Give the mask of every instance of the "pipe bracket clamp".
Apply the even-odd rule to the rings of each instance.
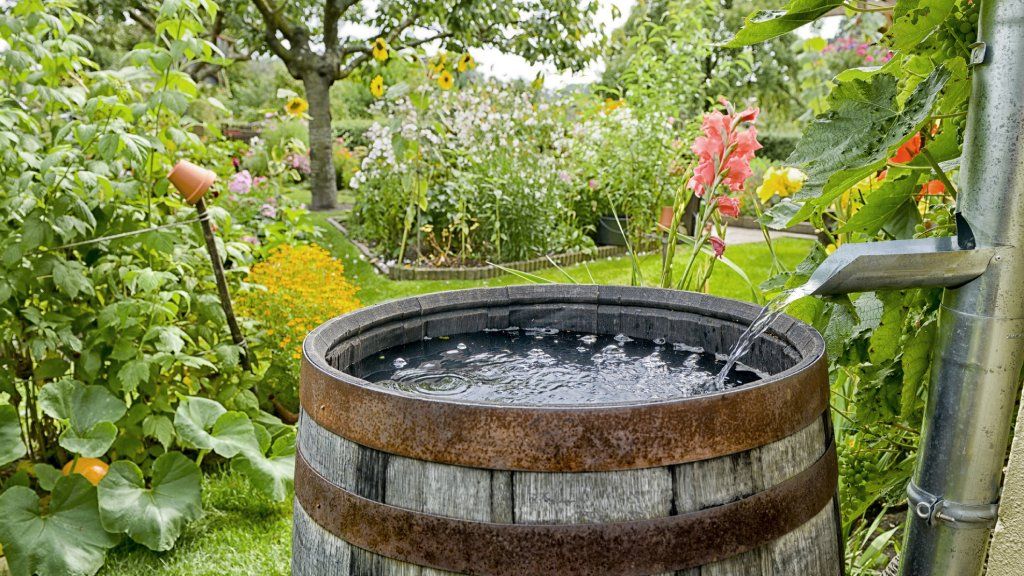
[[[997,517],[998,503],[986,504],[966,504],[947,500],[926,491],[911,481],[907,487],[908,500],[912,512],[930,525],[934,525],[938,522],[948,523],[954,527],[972,528],[994,523]]]

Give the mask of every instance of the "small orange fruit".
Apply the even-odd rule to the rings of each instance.
[[[107,474],[109,467],[105,462],[95,458],[88,458],[84,457],[78,459],[73,472],[83,475],[92,485],[97,486],[103,478]],[[63,475],[68,476],[71,472],[71,468],[73,461],[69,461],[62,469]]]

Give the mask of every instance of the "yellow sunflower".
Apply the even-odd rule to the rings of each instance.
[[[307,111],[309,106],[307,100],[297,96],[288,100],[285,106],[285,110],[289,115],[297,117],[302,115]]]
[[[377,75],[371,80],[370,85],[370,90],[375,98],[379,98],[383,97],[384,93],[384,80],[381,75]]]
[[[382,62],[388,59],[389,55],[389,49],[386,41],[382,38],[377,38],[374,42],[372,51],[375,59]]]
[[[439,86],[444,90],[449,90],[453,85],[454,79],[450,72],[446,70],[442,70],[437,80]]]
[[[460,73],[473,69],[476,65],[474,60],[469,53],[464,53],[460,58],[457,65],[457,68]]]
[[[444,71],[446,66],[447,60],[447,53],[441,52],[434,58],[430,64],[433,73],[440,73]]]

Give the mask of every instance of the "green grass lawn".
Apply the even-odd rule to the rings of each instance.
[[[243,478],[231,472],[209,474],[204,491],[205,518],[189,526],[175,548],[168,552],[156,553],[131,543],[123,544],[110,553],[107,564],[99,574],[107,576],[222,576],[246,574],[273,575],[289,574],[291,518],[291,501],[273,504],[251,490]],[[314,218],[324,227],[323,245],[344,262],[347,275],[361,287],[360,298],[366,305],[393,298],[438,291],[483,286],[497,286],[528,282],[510,274],[483,281],[393,281],[378,275],[372,265],[362,259],[356,248],[326,222],[327,214],[315,214]],[[589,283],[591,274],[598,284],[630,284],[631,268],[628,258],[616,258],[565,268],[565,272],[581,283]],[[731,246],[726,255],[744,270],[755,285],[768,277],[771,259],[767,247],[761,244]],[[723,266],[717,266],[710,285],[712,294],[747,300],[752,300],[750,290],[737,274]],[[787,238],[776,241],[775,250],[786,265],[792,267],[805,256],[811,241]],[[659,255],[644,258],[643,271],[652,279],[659,268]],[[536,275],[552,281],[567,281],[559,270],[546,270]]]

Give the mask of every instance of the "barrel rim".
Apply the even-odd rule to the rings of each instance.
[[[621,470],[679,464],[742,452],[790,436],[818,417],[828,405],[828,379],[824,340],[810,326],[784,315],[772,323],[768,333],[794,347],[803,356],[790,368],[743,386],[712,394],[684,398],[577,405],[515,405],[436,398],[380,388],[331,366],[326,357],[338,343],[386,324],[460,309],[559,304],[588,304],[673,310],[736,323],[750,323],[761,309],[751,304],[692,292],[636,287],[556,284],[482,288],[444,292],[390,301],[334,318],[311,331],[303,343],[300,402],[305,412],[324,428],[355,443],[389,453],[439,463],[503,470],[580,472]]]

